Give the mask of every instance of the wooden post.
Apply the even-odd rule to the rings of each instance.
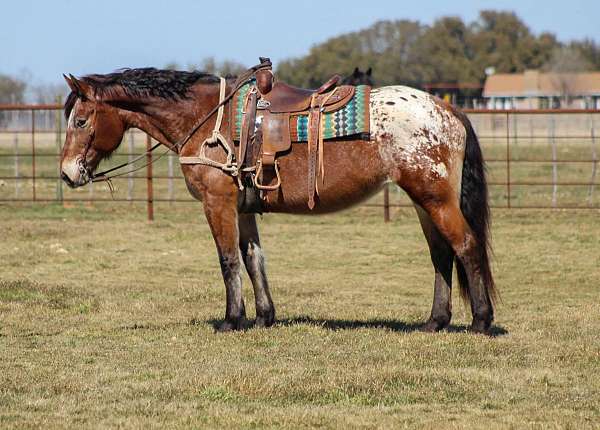
[[[389,185],[387,182],[384,186],[384,191],[383,189],[384,195],[384,222],[387,222],[386,223],[390,221],[390,216],[389,195]]]
[[[88,207],[92,207],[93,206],[94,194],[94,184],[95,183],[91,182],[87,185],[88,189],[88,198],[87,205]]]
[[[147,206],[148,220],[152,222],[154,218],[153,201],[153,195],[152,172],[152,156],[150,152],[146,155],[147,167]],[[146,151],[149,151],[150,151],[152,144],[150,135],[146,135]]]
[[[19,147],[18,149],[19,142],[18,133],[15,133],[14,138],[14,147],[15,155],[14,159],[15,161],[14,165],[15,171],[15,196],[18,200],[19,194],[19,190],[20,182],[19,178],[20,174],[19,169]]]
[[[134,156],[134,132],[130,130],[129,134],[128,145],[128,159],[129,163],[132,163]],[[128,179],[127,200],[132,201],[133,197],[134,183],[134,173],[130,172],[128,175]]]
[[[172,205],[173,201],[173,191],[174,193],[173,184],[173,152],[170,152],[168,156],[168,196],[169,204]]]
[[[595,182],[597,171],[597,163],[598,161],[597,157],[596,144],[594,124],[592,119],[591,137],[592,153],[592,171],[591,175],[589,191],[588,200],[588,204],[590,207],[593,206],[593,195],[595,186]]]
[[[31,109],[31,134],[32,156],[32,200],[36,202],[36,186],[35,182],[36,176],[35,153],[35,110]]]
[[[59,156],[58,156],[60,161],[62,131],[61,110],[55,110],[55,119],[56,141],[56,145]],[[60,163],[57,163],[58,173],[56,188],[56,197],[57,201],[62,202],[63,200],[63,192],[61,176],[61,172]],[[56,96],[56,104],[62,104],[61,100],[61,96]]]
[[[507,207],[511,209],[511,183],[510,160],[510,120],[508,111],[506,114],[506,167],[507,201]]]
[[[557,203],[557,178],[558,174],[557,169],[557,148],[555,134],[555,120],[553,115],[551,115],[550,137],[551,141],[552,149],[552,162],[553,160],[552,169],[552,182],[553,186],[552,199],[552,207],[556,207]]]

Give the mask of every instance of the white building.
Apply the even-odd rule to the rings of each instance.
[[[583,109],[600,109],[600,72],[572,73],[544,73],[534,70],[530,70],[520,74],[494,74],[488,77],[484,86],[483,95],[487,109],[556,109],[560,108]]]

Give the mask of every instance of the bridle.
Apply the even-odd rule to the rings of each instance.
[[[95,136],[96,123],[97,119],[97,102],[94,101],[94,107],[92,111],[92,115],[90,117],[90,125],[88,129],[88,138],[86,144],[84,148],[84,152],[78,158],[76,162],[80,174],[84,178],[88,178],[88,182],[93,182],[94,176],[87,162],[87,155],[89,151],[92,147]]]
[[[98,101],[94,101],[94,108],[92,112],[89,130],[89,136],[83,154],[79,158],[77,162],[80,174],[88,178],[87,182],[107,182],[112,194],[114,188],[111,182],[112,178],[126,175],[137,171],[153,163],[163,157],[171,150],[180,153],[183,148],[200,128],[203,125],[227,103],[231,100],[238,90],[250,80],[257,71],[264,69],[270,70],[271,66],[270,60],[260,57],[261,63],[250,68],[237,78],[232,89],[225,97],[220,99],[219,103],[212,109],[195,123],[184,137],[179,141],[175,143],[163,153],[139,167],[111,175],[107,175],[110,173],[131,165],[150,154],[162,144],[161,141],[157,143],[148,150],[139,156],[129,161],[98,173],[93,174],[87,162],[87,154],[92,147],[94,142],[98,107]]]

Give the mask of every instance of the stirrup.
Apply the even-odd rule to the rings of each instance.
[[[262,163],[260,159],[257,163],[257,168],[256,173],[254,179],[254,185],[260,190],[273,191],[279,188],[281,184],[281,180],[278,167],[278,160],[275,160],[274,164],[274,168],[277,179],[277,183],[273,185],[264,185],[259,183],[259,178],[262,172]]]

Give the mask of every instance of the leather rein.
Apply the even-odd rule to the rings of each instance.
[[[92,114],[93,120],[90,128],[89,139],[83,154],[78,162],[80,173],[89,176],[89,182],[107,182],[112,193],[114,188],[111,182],[112,178],[123,176],[137,171],[153,163],[163,157],[172,149],[179,153],[199,129],[228,102],[230,101],[238,90],[249,81],[256,72],[263,69],[267,69],[271,67],[271,62],[267,60],[250,68],[239,77],[237,79],[232,89],[225,97],[221,99],[217,105],[195,123],[186,135],[171,147],[167,148],[165,152],[154,158],[145,164],[134,169],[108,176],[108,174],[115,171],[131,165],[150,154],[163,143],[158,142],[145,152],[132,160],[121,164],[96,174],[92,174],[91,170],[87,164],[87,154],[93,145],[95,134],[95,125],[97,118],[97,110],[95,107]]]

